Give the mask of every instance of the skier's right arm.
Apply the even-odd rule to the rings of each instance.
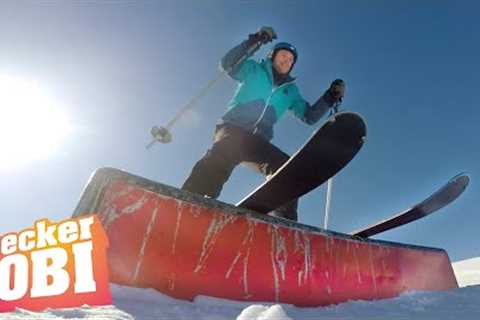
[[[223,71],[227,71],[232,78],[238,81],[243,81],[248,73],[252,71],[256,64],[255,60],[243,58],[247,55],[252,56],[259,48],[259,45],[254,51],[250,52],[249,51],[260,43],[263,44],[270,42],[277,37],[274,31],[271,27],[263,27],[257,32],[249,35],[249,38],[227,52],[227,53],[221,60],[221,64],[220,66]],[[239,64],[238,62],[243,59],[245,60]]]

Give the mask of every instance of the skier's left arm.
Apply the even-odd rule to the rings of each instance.
[[[312,125],[319,121],[329,110],[340,102],[341,102],[345,92],[345,84],[343,80],[339,79],[333,81],[329,89],[312,105],[303,98],[298,91],[293,103],[290,108],[290,109],[297,118],[310,125]]]

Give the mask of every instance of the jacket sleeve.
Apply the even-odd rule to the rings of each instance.
[[[298,93],[290,109],[297,118],[310,125],[314,124],[320,120],[334,104],[334,100],[331,96],[327,90],[312,106]]]
[[[236,80],[240,82],[244,81],[246,77],[249,73],[253,72],[257,64],[255,60],[251,59],[247,59],[238,65],[234,65],[245,55],[246,55],[249,49],[252,45],[252,41],[246,40],[240,44],[228,51],[226,55],[222,58],[220,63],[220,67],[222,71],[228,71],[229,76]]]

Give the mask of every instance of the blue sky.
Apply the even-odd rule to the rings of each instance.
[[[70,215],[90,174],[98,167],[107,166],[119,168],[169,185],[180,186],[194,164],[210,146],[213,129],[235,89],[235,83],[227,78],[199,103],[198,108],[174,129],[174,141],[167,145],[157,145],[149,151],[145,150],[151,125],[164,123],[216,74],[219,60],[226,51],[263,25],[273,25],[280,40],[293,42],[299,50],[299,59],[293,73],[305,98],[314,102],[335,78],[344,78],[348,88],[342,109],[362,113],[368,124],[368,142],[350,165],[335,177],[330,229],[347,232],[387,217],[423,199],[459,172],[467,171],[472,179],[469,189],[459,200],[433,216],[378,236],[380,239],[445,248],[453,261],[480,255],[478,204],[480,168],[480,145],[478,141],[480,69],[478,59],[480,54],[478,14],[480,5],[474,1],[208,1],[1,1],[0,6],[0,73],[35,80],[59,100],[75,128],[57,151],[41,159],[0,171],[0,233],[26,228],[37,218],[61,219]],[[310,127],[287,115],[275,127],[274,143],[288,153],[293,153],[321,123]],[[236,203],[264,179],[243,167],[237,167],[219,200]],[[323,224],[325,187],[321,187],[301,199],[299,222],[319,226]],[[269,51],[267,46],[255,56],[260,59]],[[5,158],[11,157],[2,145]],[[38,143],[33,135],[30,146]]]

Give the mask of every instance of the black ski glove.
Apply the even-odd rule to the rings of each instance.
[[[329,89],[327,90],[328,94],[335,104],[342,102],[345,92],[345,82],[341,79],[335,79],[331,84]]]
[[[249,37],[248,41],[252,44],[259,42],[263,43],[261,44],[267,44],[265,43],[271,42],[275,39],[277,39],[277,36],[273,28],[268,26],[263,26],[255,33],[249,35]]]

